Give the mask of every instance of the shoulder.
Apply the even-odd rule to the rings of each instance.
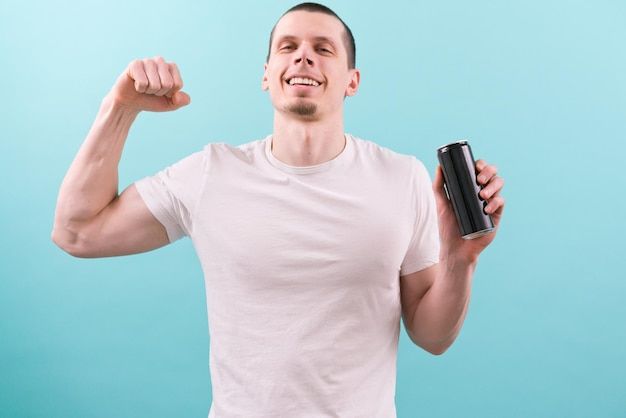
[[[425,172],[427,175],[427,170],[424,164],[420,159],[413,155],[400,153],[387,147],[370,140],[351,135],[354,140],[355,148],[358,155],[362,158],[381,165],[388,170],[399,170],[411,176],[423,176]]]
[[[264,139],[258,139],[238,145],[234,145],[226,142],[214,142],[206,143],[198,153],[202,155],[206,164],[214,164],[227,161],[237,160],[245,162],[250,162],[252,159],[254,154],[263,147]]]

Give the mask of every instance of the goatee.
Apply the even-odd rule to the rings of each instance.
[[[315,114],[317,110],[317,106],[315,103],[303,102],[296,102],[298,103],[291,104],[287,106],[287,111],[297,114],[301,116],[310,116]]]

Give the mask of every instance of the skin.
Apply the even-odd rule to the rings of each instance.
[[[132,184],[118,195],[118,167],[130,128],[141,111],[163,112],[176,110],[190,103],[189,95],[181,91],[183,84],[178,68],[174,62],[166,62],[161,56],[133,60],[119,76],[108,94],[104,97],[95,120],[64,178],[59,191],[51,239],[61,248],[73,256],[87,258],[118,256],[144,252],[166,245],[169,241],[164,227],[150,212]]]
[[[157,112],[172,111],[189,104],[191,100],[189,95],[181,90],[184,85],[177,65],[172,62],[167,62],[160,56],[132,61],[118,78],[106,98],[115,105],[129,111],[137,113],[141,111],[152,111]]]
[[[402,316],[408,334],[413,342],[432,354],[441,355],[451,346],[459,334],[466,316],[470,301],[473,276],[481,252],[495,239],[502,217],[505,201],[500,194],[504,184],[503,179],[497,175],[497,168],[480,159],[475,164],[478,182],[482,185],[480,196],[489,203],[484,209],[492,218],[495,228],[491,233],[471,240],[464,240],[460,234],[452,205],[445,193],[442,169],[438,165],[432,186],[437,206],[439,233],[441,246],[438,264],[400,278]]]
[[[283,16],[276,25],[269,60],[264,66],[262,89],[268,91],[274,110],[272,152],[276,158],[291,166],[306,166],[319,164],[332,159],[342,151],[345,145],[343,115],[344,98],[356,94],[360,80],[360,70],[348,68],[346,50],[342,40],[344,30],[342,24],[336,18],[322,13],[302,11],[296,11]],[[284,79],[293,74],[304,74],[323,83],[318,87],[293,87],[286,84]],[[320,41],[317,37],[327,37],[329,42]],[[284,40],[284,36],[293,36],[288,40]]]

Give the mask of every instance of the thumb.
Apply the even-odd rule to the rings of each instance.
[[[436,200],[438,205],[442,205],[446,206],[450,204],[450,202],[447,196],[446,192],[444,188],[444,178],[442,169],[440,164],[436,169],[432,188],[434,192]]]
[[[184,106],[188,105],[191,101],[190,96],[186,93],[181,91],[177,91],[170,99],[170,102],[173,109],[177,109]]]

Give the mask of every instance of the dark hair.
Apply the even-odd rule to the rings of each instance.
[[[331,9],[321,4],[309,2],[301,3],[291,8],[284,13],[283,13],[274,26],[270,34],[268,53],[266,58],[266,62],[269,62],[274,31],[278,22],[282,17],[291,12],[302,10],[306,11],[323,13],[337,18],[342,24],[344,28],[344,32],[343,41],[347,52],[348,60],[348,69],[355,69],[355,60],[356,50],[354,37],[350,29],[342,19]]]

